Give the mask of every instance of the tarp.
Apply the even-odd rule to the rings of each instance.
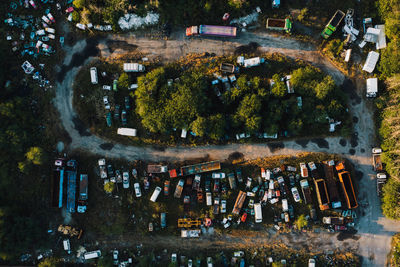
[[[117,130],[117,134],[121,135],[130,136],[136,136],[137,134],[137,130],[132,128],[118,128]]]
[[[385,25],[381,24],[383,25],[376,25],[375,28],[380,30],[380,31],[377,42],[376,43],[376,49],[381,49],[386,48],[386,42],[385,29]]]
[[[363,70],[368,72],[371,73],[374,71],[376,64],[379,58],[379,53],[375,52],[376,51],[372,51],[368,53],[368,56],[366,61],[363,67]]]

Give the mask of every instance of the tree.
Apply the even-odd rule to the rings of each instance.
[[[296,92],[297,93],[303,96],[315,96],[315,92],[314,89],[318,83],[323,77],[323,75],[317,68],[309,66],[302,68],[300,68],[292,72],[291,83]]]
[[[84,8],[86,5],[86,0],[74,0],[73,3],[74,7],[78,9]]]
[[[335,88],[335,83],[332,77],[330,76],[325,76],[321,82],[317,84],[317,85],[315,88],[316,97],[321,100],[325,99]]]
[[[305,8],[301,9],[300,13],[297,18],[298,21],[303,22],[304,22],[305,18],[309,17],[308,16],[309,11],[308,8]]]
[[[295,224],[297,227],[297,229],[301,230],[302,228],[307,226],[308,224],[308,222],[304,214],[301,214],[297,219],[295,222]]]
[[[332,57],[338,57],[343,50],[343,42],[342,42],[338,39],[333,39],[329,41],[325,49],[324,50],[328,52],[328,54]]]
[[[118,83],[119,87],[126,89],[128,89],[130,84],[130,80],[129,75],[125,72],[121,74],[118,80]]]
[[[223,115],[221,114],[218,114],[211,116],[208,118],[209,126],[209,134],[211,139],[215,140],[219,140],[224,136],[225,132],[225,127],[226,121]]]
[[[104,191],[107,193],[111,194],[113,191],[115,187],[115,183],[109,182],[105,184],[104,185]]]
[[[303,127],[303,123],[301,119],[295,119],[291,120],[288,126],[289,131],[294,135],[296,135],[300,133]]]
[[[80,21],[80,17],[79,12],[75,11],[73,11],[72,14],[72,18],[73,22],[79,22]]]
[[[25,155],[28,161],[35,165],[42,165],[44,162],[46,158],[45,152],[44,152],[42,148],[38,147],[31,147],[27,152]]]
[[[38,267],[52,267],[61,266],[62,264],[61,265],[61,260],[57,258],[53,257],[49,257],[51,258],[45,258],[43,261],[39,262]]]
[[[400,182],[396,181],[393,179],[389,179],[389,181],[384,185],[383,189],[382,210],[384,215],[389,218],[394,219],[400,219]]]
[[[22,173],[27,174],[28,174],[31,169],[30,167],[32,166],[28,163],[30,162],[24,161],[20,161],[22,162],[18,162],[18,168]]]
[[[281,98],[286,95],[287,90],[284,82],[282,81],[281,80],[278,74],[274,74],[272,78],[273,79],[275,83],[272,87],[271,90],[271,94],[276,97]]]
[[[207,120],[203,117],[197,117],[197,119],[193,121],[190,128],[196,135],[196,136],[203,137],[207,132]]]

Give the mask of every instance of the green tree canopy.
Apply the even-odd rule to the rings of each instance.
[[[41,147],[31,147],[27,152],[25,155],[27,160],[33,164],[36,165],[41,165],[45,162],[46,158],[46,154]]]
[[[287,92],[287,89],[285,84],[281,79],[278,74],[274,74],[272,78],[275,83],[272,87],[271,90],[271,94],[276,97],[281,98],[285,96]]]
[[[301,214],[297,219],[295,222],[295,224],[297,227],[297,229],[301,230],[302,228],[307,226],[308,224],[308,222],[304,214]]]
[[[317,84],[317,85],[315,88],[316,97],[321,100],[324,100],[335,88],[335,83],[332,77],[330,76],[325,76],[321,82]]]
[[[74,0],[73,3],[74,7],[78,9],[84,8],[86,5],[86,0]]]
[[[130,80],[129,75],[125,72],[121,74],[118,80],[118,84],[120,88],[127,89],[128,89],[130,84]]]
[[[109,183],[105,183],[104,186],[104,190],[105,192],[110,194],[111,193],[112,193],[115,187],[115,183],[111,182],[107,182]]]
[[[197,136],[202,137],[207,134],[207,125],[208,123],[206,118],[202,117],[197,117],[197,119],[193,121],[190,127],[191,129]]]

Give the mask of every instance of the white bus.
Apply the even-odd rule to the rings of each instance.
[[[84,254],[84,258],[85,260],[97,258],[101,256],[101,251],[99,250],[95,250],[97,251],[87,252]]]
[[[91,83],[94,84],[98,84],[98,80],[97,69],[96,67],[91,67],[90,69]]]
[[[263,218],[262,217],[262,210],[261,205],[260,203],[256,203],[254,204],[255,218],[255,223],[261,223]]]
[[[161,191],[161,187],[159,187],[157,186],[154,191],[150,199],[150,201],[155,202],[156,202],[157,199]]]

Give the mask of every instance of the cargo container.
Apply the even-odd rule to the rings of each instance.
[[[325,180],[321,179],[314,179],[315,189],[316,187],[316,193],[319,205],[320,210],[325,210],[329,209],[329,203],[330,203],[326,185]]]
[[[350,173],[349,172],[345,170],[345,167],[344,162],[340,162],[336,165],[336,169],[338,173],[340,183],[341,183],[343,191],[345,196],[347,207],[349,209],[353,209],[358,207],[358,205]]]
[[[195,26],[187,27],[186,30],[186,36],[206,35],[210,36],[229,37],[236,37],[237,33],[237,29],[236,27],[226,26],[203,25],[199,25],[201,26]]]
[[[334,160],[329,160],[331,161],[327,161],[323,162],[324,171],[330,199],[332,206],[332,208],[336,209],[337,208],[341,208],[341,202],[337,186],[337,182],[334,175],[334,171],[335,165]]]

